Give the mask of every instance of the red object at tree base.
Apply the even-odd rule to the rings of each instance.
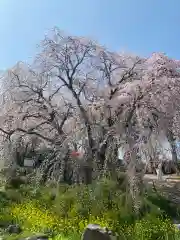
[[[76,157],[80,156],[80,153],[77,151],[72,151],[71,154],[71,156]]]

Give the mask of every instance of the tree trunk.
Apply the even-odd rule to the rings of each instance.
[[[87,186],[88,185],[92,183],[92,178],[93,168],[89,166],[85,166],[87,167],[84,167],[84,182]]]
[[[178,167],[178,163],[177,150],[176,143],[175,139],[176,140],[172,131],[170,130],[168,130],[167,133],[167,138],[169,142],[171,148],[172,160],[176,169],[177,174],[179,174],[180,172],[179,165]]]
[[[132,198],[134,207],[135,214],[136,212],[138,215],[141,207],[141,201],[140,196],[143,189],[143,179],[144,171],[143,171],[141,159],[139,159],[139,147],[134,136],[136,136],[136,132],[134,132],[132,127],[129,123],[129,125],[127,133],[127,140],[129,151],[129,159],[130,161],[127,168],[127,173],[129,181],[130,194]]]

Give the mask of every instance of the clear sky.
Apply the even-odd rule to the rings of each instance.
[[[164,52],[170,56],[180,59],[180,0],[0,0],[0,69],[3,70],[14,65],[18,60],[26,61],[36,53],[36,46],[42,39],[47,30],[54,26],[58,26],[62,30],[74,35],[88,36],[104,44],[112,50],[123,50],[142,55],[148,55],[155,51],[160,51]]]

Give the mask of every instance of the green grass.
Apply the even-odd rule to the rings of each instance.
[[[10,234],[4,234],[3,237],[4,240],[17,240],[22,239],[28,237],[37,236],[40,234],[36,233],[26,232],[26,234],[22,233],[24,234],[14,234],[8,235]],[[53,237],[49,237],[49,240],[80,240],[81,237],[79,235],[71,234],[73,235],[65,236],[67,237],[60,235],[56,235],[56,236],[52,238]]]
[[[9,234],[5,233],[3,235],[3,233],[1,234],[4,240],[17,240],[22,239],[28,237],[44,235],[43,233],[40,233],[28,231],[23,231],[22,233],[18,234]],[[67,236],[63,236],[62,234],[58,234],[55,236],[54,237],[50,236],[49,235],[49,240],[79,240],[81,239],[81,235],[79,234],[77,234],[73,233],[75,234],[70,234]]]

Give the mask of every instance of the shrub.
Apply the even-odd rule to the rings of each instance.
[[[11,207],[11,215],[13,219],[17,222],[22,224],[24,226],[25,230],[26,228],[36,232],[50,230],[56,231],[58,230],[62,230],[61,219],[60,219],[55,215],[53,215],[51,211],[42,207],[40,203],[37,201],[30,201],[30,200],[20,204],[13,204]]]
[[[173,239],[175,235],[175,231],[174,227],[172,223],[169,219],[153,218],[151,217],[153,216],[149,216],[149,217],[136,222],[134,232],[134,239],[137,240],[141,239],[146,240],[157,239]]]

